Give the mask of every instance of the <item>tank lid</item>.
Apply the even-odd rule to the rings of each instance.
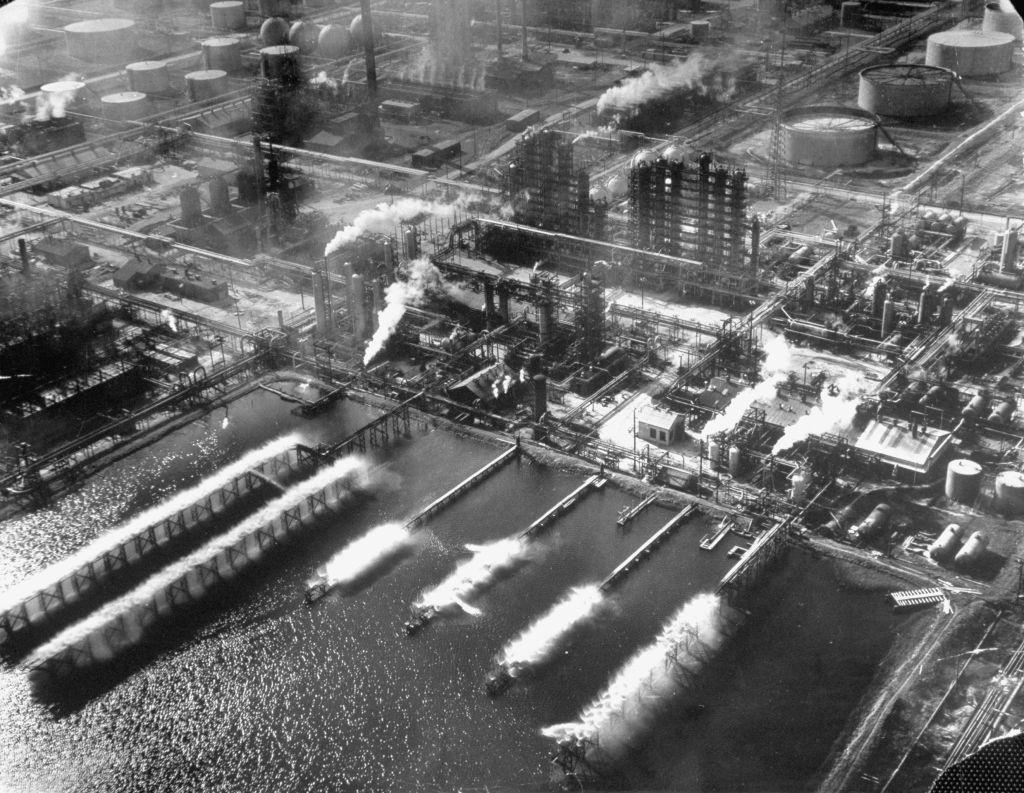
[[[65,31],[71,33],[79,33],[83,34],[94,33],[114,32],[128,29],[134,26],[135,22],[131,19],[119,18],[103,18],[76,22],[69,24],[64,27]]]
[[[996,478],[997,483],[1006,487],[1019,488],[1024,489],[1024,473],[1017,471],[1005,471],[998,474]]]
[[[131,71],[135,71],[158,70],[166,68],[166,64],[164,61],[152,60],[148,60],[146,61],[141,61],[128,64],[125,68]]]
[[[202,46],[207,47],[232,47],[240,45],[237,39],[229,37],[212,37],[202,41]]]
[[[1012,34],[992,31],[955,29],[933,33],[928,37],[928,41],[947,46],[959,48],[985,48],[1009,45],[1013,44],[1015,38]]]
[[[214,69],[191,72],[185,75],[186,80],[214,80],[227,77],[227,72],[222,70]]]
[[[982,471],[982,466],[975,461],[961,458],[953,460],[949,463],[948,470],[952,471],[958,474],[967,475],[980,475]]]
[[[133,91],[124,91],[101,96],[101,102],[106,103],[129,103],[141,101],[146,99],[146,94],[141,92]]]

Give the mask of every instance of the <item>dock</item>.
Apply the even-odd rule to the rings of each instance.
[[[697,511],[695,506],[687,505],[654,533],[619,565],[600,583],[599,588],[603,592],[608,592],[618,585],[632,570],[643,559],[683,521]]]
[[[699,547],[703,550],[710,551],[714,550],[731,530],[731,525],[727,520],[723,520],[723,522],[714,533],[709,533],[700,539]]]
[[[940,603],[948,599],[947,594],[939,587],[892,592],[887,597],[892,603],[895,610],[901,610]]]
[[[578,487],[538,518],[519,534],[520,538],[529,538],[541,532],[559,517],[573,507],[578,499],[592,488],[596,489],[602,487],[607,480],[596,474],[589,477],[583,484]]]
[[[633,506],[625,509],[619,515],[616,522],[619,527],[622,527],[635,518],[645,509],[655,501],[657,497],[656,493],[649,495]]]

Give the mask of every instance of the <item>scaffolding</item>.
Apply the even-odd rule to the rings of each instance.
[[[589,235],[592,229],[589,180],[584,170],[573,167],[573,143],[554,130],[541,130],[525,134],[516,144],[509,168],[506,190],[507,198],[512,204],[515,222],[569,234]],[[603,219],[597,223],[603,227]]]

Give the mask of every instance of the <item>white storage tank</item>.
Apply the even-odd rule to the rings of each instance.
[[[947,69],[917,64],[890,64],[866,68],[860,72],[858,103],[859,107],[874,114],[899,118],[909,118],[929,116],[945,112],[951,101],[954,74]]]
[[[1012,66],[1012,59],[1015,42],[1014,36],[1008,33],[953,29],[932,34],[928,37],[926,51],[926,64],[952,70],[962,77],[998,75],[1008,71]]]
[[[318,45],[320,30],[319,26],[314,23],[300,20],[293,23],[288,33],[287,39],[288,43],[299,48],[301,54],[310,54],[316,50]]]
[[[877,141],[877,121],[874,115],[858,108],[851,108],[839,106],[811,106],[788,111],[782,118],[785,160],[792,165],[805,165],[824,169],[865,164],[875,156]]]
[[[956,555],[953,562],[958,565],[968,565],[975,562],[980,559],[987,547],[988,542],[987,537],[980,532],[973,532]]]
[[[928,548],[929,555],[934,561],[950,561],[955,555],[960,546],[965,529],[959,524],[953,523],[948,525]]]
[[[736,477],[741,474],[743,466],[743,456],[741,448],[735,444],[729,447],[728,456],[728,469],[731,476]]]
[[[336,24],[328,24],[321,29],[318,38],[318,52],[321,57],[332,59],[340,58],[351,48],[352,38],[347,28]]]
[[[96,63],[125,63],[130,61],[136,46],[135,37],[135,23],[132,19],[118,18],[106,18],[81,21],[72,23],[64,27],[68,53],[70,57],[84,61]]]
[[[209,9],[213,28],[220,30],[241,30],[245,28],[245,10],[243,0],[222,0],[222,1],[210,3]]]
[[[116,120],[137,120],[143,118],[149,114],[149,102],[146,93],[134,91],[125,91],[106,95],[100,98],[104,118]]]
[[[155,94],[165,93],[170,89],[170,83],[168,69],[166,63],[162,61],[140,61],[126,65],[126,69],[130,90],[148,94],[157,93]]]
[[[1006,33],[1012,35],[1019,42],[1024,40],[1024,22],[1011,3],[1007,2],[1003,4],[996,2],[986,3],[981,30],[988,32]]]
[[[189,99],[193,101],[201,101],[217,97],[227,92],[229,88],[228,74],[222,70],[202,70],[188,73],[185,77]]]
[[[1009,518],[1024,515],[1024,473],[1017,471],[1007,471],[997,474],[995,482],[995,497],[997,509]]]
[[[628,183],[625,177],[621,173],[610,178],[606,186],[610,196],[614,200],[624,197],[628,191]]]
[[[714,439],[710,439],[707,446],[709,462],[712,470],[719,470],[721,466],[722,446],[720,442]]]
[[[239,71],[242,67],[241,43],[236,39],[227,37],[215,37],[202,41],[202,48],[206,69],[222,70],[228,72]]]
[[[945,488],[945,495],[950,500],[963,503],[971,503],[976,500],[980,491],[982,468],[977,462],[967,459],[955,459],[948,464]]]

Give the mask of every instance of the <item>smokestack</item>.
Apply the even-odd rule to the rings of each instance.
[[[947,294],[943,299],[940,309],[939,318],[939,323],[942,327],[948,325],[952,322],[954,310],[954,302],[952,296]]]
[[[1014,272],[1016,268],[1016,263],[1018,240],[1018,231],[1015,229],[1007,229],[1003,237],[1003,243],[1000,260],[1000,272]]]
[[[283,309],[277,309],[278,324],[281,329],[285,329],[284,314]]]
[[[24,238],[18,238],[18,248],[21,265],[21,270],[24,275],[29,275],[31,270],[27,243]]]
[[[360,0],[365,58],[367,92],[369,102],[375,113],[377,105],[377,76],[375,63],[374,42],[374,35],[370,5],[370,0]]]
[[[879,278],[874,285],[873,292],[872,315],[878,317],[882,315],[884,304],[887,298],[887,288],[885,282]]]
[[[528,61],[527,26],[526,0],[520,0],[522,33],[522,59],[524,62]]]
[[[312,274],[313,293],[314,299],[314,308],[317,330],[318,335],[325,336],[328,334],[327,314],[324,293],[324,287],[322,275],[317,269]]]
[[[496,15],[497,37],[497,56],[499,60],[503,57],[502,38],[502,11],[501,0],[496,0]]]
[[[551,304],[546,302],[538,304],[538,314],[539,344],[541,348],[546,348],[550,342],[551,338],[551,326],[553,321]]]
[[[373,332],[376,332],[379,326],[379,320],[378,313],[384,309],[385,303],[383,289],[379,278],[373,280],[372,286],[373,308],[370,318]]]
[[[352,285],[351,295],[353,312],[352,315],[353,326],[355,337],[360,340],[364,339],[367,334],[367,323],[364,286],[364,277],[360,274],[356,273],[352,277],[351,281]]]
[[[488,327],[493,326],[495,307],[494,301],[495,291],[494,284],[488,281],[484,283],[485,306],[485,316]]]
[[[918,324],[925,324],[930,321],[933,308],[932,299],[932,295],[930,285],[926,285],[923,289],[920,296],[919,301],[917,319]]]
[[[390,239],[384,241],[383,249],[384,265],[389,282],[393,281],[395,277],[394,268],[394,251]]]
[[[756,272],[759,265],[760,231],[760,225],[758,217],[756,215],[751,222],[751,240],[750,263],[751,270]]]
[[[504,321],[507,322],[511,319],[510,310],[510,297],[508,289],[502,285],[499,284],[498,289],[499,311]]]
[[[538,374],[533,377],[534,391],[534,406],[533,417],[534,421],[540,421],[541,417],[547,412],[547,390],[546,386],[547,378],[542,374]]]
[[[349,320],[353,325],[353,331],[355,334],[354,321],[355,316],[353,279],[354,271],[351,262],[344,262],[342,266],[342,272],[345,279],[346,297],[346,307]]]
[[[410,260],[417,258],[418,252],[418,247],[415,229],[410,227],[405,230],[404,235],[404,242],[406,258]]]

